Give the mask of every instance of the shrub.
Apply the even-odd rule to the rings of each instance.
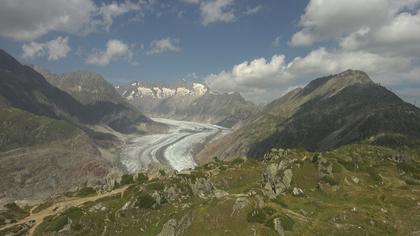
[[[141,184],[142,184],[148,181],[148,177],[142,173],[139,173],[137,176],[137,177],[136,181]]]
[[[124,185],[133,184],[134,182],[133,176],[128,174],[123,174],[125,175],[122,175],[120,183],[120,185]]]
[[[141,208],[145,209],[149,209],[152,208],[155,203],[156,203],[153,197],[146,193],[140,193],[137,197],[137,202],[136,200],[135,206]]]
[[[57,217],[50,222],[46,229],[46,231],[51,232],[56,232],[60,230],[66,225],[68,224],[68,220],[67,216],[63,215],[61,215]]]
[[[164,190],[165,186],[163,183],[159,182],[154,182],[152,183],[151,183],[147,185],[147,189],[152,190],[154,190],[159,191]]]
[[[322,181],[331,185],[338,185],[338,183],[333,177],[329,176],[324,176],[321,178],[321,182]]]
[[[89,195],[94,195],[96,194],[96,190],[94,188],[90,187],[85,187],[81,189],[80,189],[77,194],[77,196],[82,197],[91,196]]]

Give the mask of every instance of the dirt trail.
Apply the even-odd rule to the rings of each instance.
[[[114,190],[113,191],[98,195],[88,197],[76,198],[68,198],[62,201],[55,203],[47,208],[36,213],[32,213],[31,209],[31,214],[27,217],[18,221],[15,223],[4,226],[0,230],[4,230],[24,223],[34,222],[33,225],[28,232],[28,235],[32,236],[34,232],[38,225],[42,223],[43,219],[48,216],[54,215],[59,213],[70,207],[74,207],[79,206],[87,202],[95,201],[102,198],[118,194],[123,194],[124,192],[129,186],[125,186],[125,187]]]

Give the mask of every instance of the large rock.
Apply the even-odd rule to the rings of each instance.
[[[293,174],[291,167],[292,162],[287,160],[283,160],[278,163],[271,163],[267,164],[263,174],[263,190],[265,195],[271,199],[275,198],[279,195],[284,193],[290,188]]]
[[[189,185],[191,189],[193,195],[196,196],[203,198],[208,198],[206,197],[214,196],[215,187],[214,186],[207,178],[201,177],[199,178],[195,178],[194,180],[190,179],[192,178],[184,179]]]
[[[280,218],[275,218],[273,221],[274,226],[274,230],[281,236],[285,236],[284,227],[283,229],[282,223]]]
[[[333,168],[332,163],[325,159],[321,157],[318,161],[318,170],[320,178],[327,177],[333,177]]]
[[[185,230],[192,225],[192,214],[188,213],[179,220],[173,219],[168,220],[163,226],[161,232],[156,236],[179,236],[184,235]]]

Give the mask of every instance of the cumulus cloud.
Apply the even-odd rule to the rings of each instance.
[[[139,11],[141,8],[141,2],[132,2],[128,0],[122,3],[117,3],[113,2],[109,4],[96,5],[93,0],[39,0],[35,1],[19,0],[0,0],[0,36],[26,41],[33,40],[46,34],[52,31],[56,31],[70,33],[80,33],[92,31],[99,27],[105,27],[107,30],[112,24],[113,18],[131,11]]]
[[[124,58],[131,60],[133,56],[133,54],[131,51],[129,46],[121,41],[113,39],[114,40],[109,40],[106,45],[106,49],[103,51],[98,51],[94,52],[88,56],[85,62],[88,64],[91,64],[99,66],[103,66],[107,65],[112,61]]]
[[[311,0],[306,7],[305,12],[301,17],[299,25],[302,29],[293,35],[290,42],[294,46],[309,46],[316,42],[325,41],[338,41],[344,49],[357,50],[361,48],[375,48],[394,46],[403,47],[412,46],[420,40],[420,16],[419,11],[416,11],[420,4],[420,0],[372,0],[368,1],[362,0],[355,0],[351,1],[343,0]]]
[[[152,41],[150,44],[150,50],[146,53],[150,55],[160,54],[166,52],[177,52],[181,51],[181,49],[178,45],[180,40],[168,38],[162,38],[164,39],[156,40]]]
[[[232,22],[236,21],[239,17],[244,16],[248,16],[255,15],[263,9],[262,5],[258,5],[251,7],[240,9],[235,9],[235,0],[179,0],[182,2],[199,6],[201,17],[201,23],[205,26],[213,23],[222,22]]]
[[[329,50],[325,48],[319,48],[302,57],[297,57],[287,62],[285,55],[275,55],[269,60],[262,58],[244,62],[234,66],[231,70],[221,72],[217,74],[211,74],[206,77],[206,81],[209,86],[216,91],[225,92],[236,91],[242,93],[246,98],[256,102],[266,102],[279,97],[290,88],[307,82],[318,77],[341,72],[348,69],[353,69],[362,70],[368,73],[374,79],[379,82],[383,82],[388,84],[392,83],[394,76],[403,74],[414,69],[411,60],[403,57],[383,57],[379,55],[362,51],[355,51],[351,52],[340,50]]]
[[[243,12],[244,15],[254,15],[261,11],[262,10],[262,6],[261,5],[257,5],[259,6],[256,6],[252,8],[250,8]]]
[[[22,57],[27,59],[31,59],[37,57],[48,55],[48,60],[58,60],[63,58],[67,56],[67,55],[71,50],[70,46],[68,44],[68,37],[57,37],[56,39],[43,43],[31,42],[22,46],[23,53]]]
[[[234,0],[213,0],[215,1],[203,2],[202,2],[200,7],[202,19],[202,23],[203,25],[207,25],[211,23],[220,22],[230,22],[235,21],[236,17],[233,11],[230,7],[233,4]]]
[[[99,8],[99,15],[101,15],[103,19],[103,23],[106,29],[109,30],[113,22],[113,18],[122,15],[131,11],[137,11],[141,10],[141,6],[139,3],[135,3],[130,1],[126,1],[122,3],[112,2],[112,3],[108,5],[104,4]]]

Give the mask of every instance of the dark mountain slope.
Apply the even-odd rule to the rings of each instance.
[[[404,101],[387,89],[372,82],[365,72],[348,70],[342,73],[317,79],[308,84],[305,88],[294,90],[265,107],[256,118],[240,129],[208,146],[201,154],[201,158],[207,159],[208,153],[224,158],[233,158],[243,155],[255,157],[260,156],[265,153],[273,147],[293,148],[304,148],[312,151],[329,150],[345,144],[361,142],[365,140],[384,133],[399,134],[409,138],[420,138],[420,109]]]
[[[280,132],[274,134],[260,142],[256,143],[251,149],[249,153],[252,156],[260,155],[267,150],[277,146],[290,147],[303,147],[308,150],[315,151],[333,149],[342,145],[361,141],[373,136],[383,133],[396,133],[403,134],[411,138],[420,138],[420,111],[414,106],[403,101],[397,96],[383,87],[372,84],[366,85],[356,85],[345,88],[334,96],[327,99],[318,98],[304,104],[293,117],[284,123]]]
[[[48,83],[43,76],[38,73],[31,68],[27,66],[22,65],[12,57],[4,51],[0,49],[0,97],[2,97],[3,103],[35,114],[47,116],[53,118],[66,119],[91,123],[95,121],[87,114],[86,109],[71,96]]]
[[[35,66],[34,68],[46,78],[50,84],[68,93],[80,103],[84,105],[84,107],[88,112],[88,118],[97,122],[104,123],[116,130],[122,132],[128,132],[136,130],[131,126],[139,122],[152,122],[144,116],[136,109],[122,98],[113,86],[109,83],[101,76],[95,73],[82,71],[67,73],[58,75],[58,74],[51,73],[45,69]]]

